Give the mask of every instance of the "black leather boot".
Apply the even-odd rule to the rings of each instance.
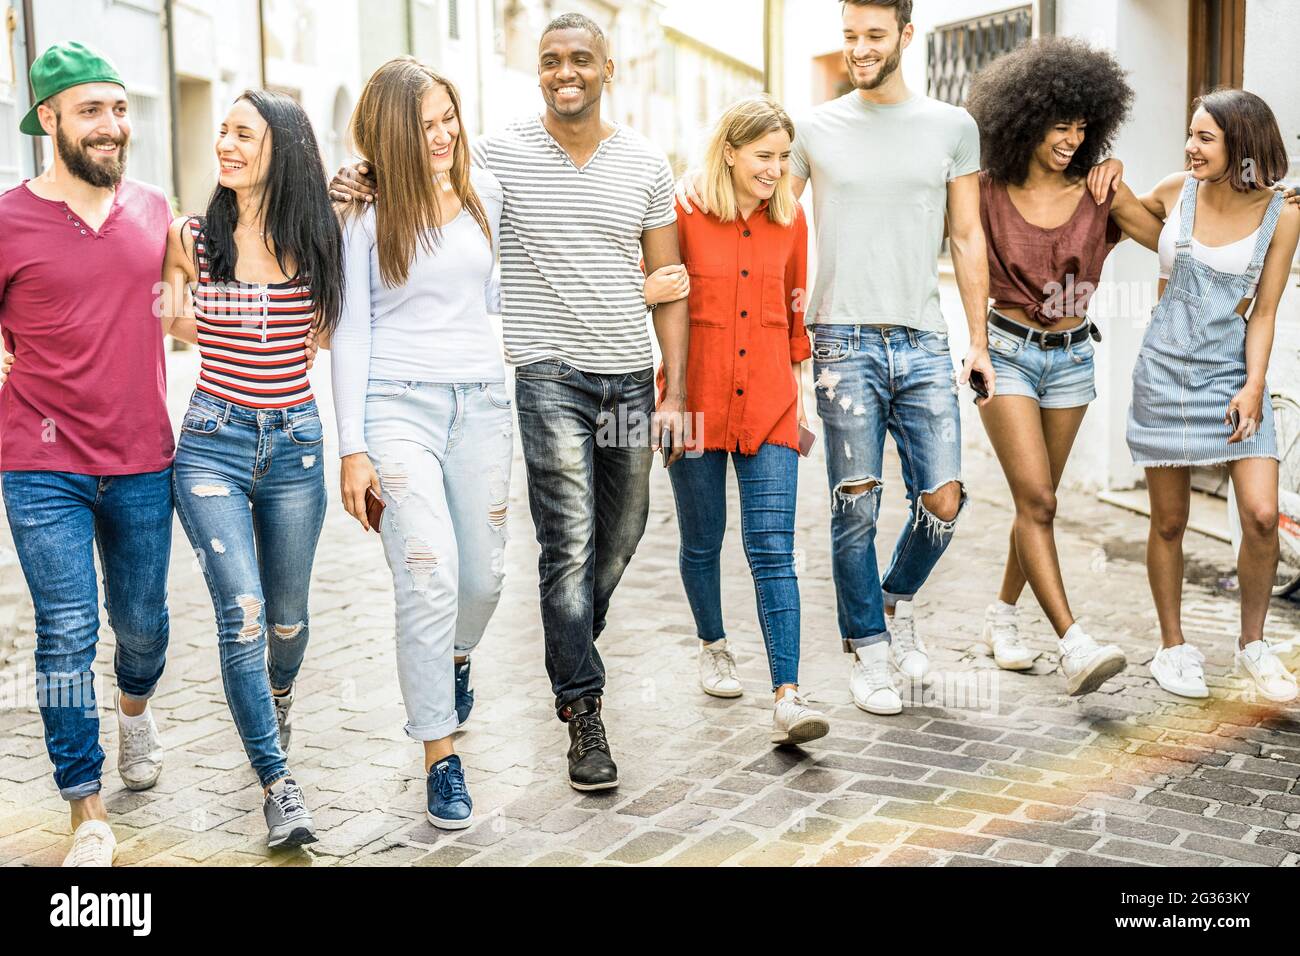
[[[600,699],[585,697],[571,703],[560,709],[559,716],[567,724],[570,741],[568,756],[569,783],[575,789],[581,791],[595,791],[616,788],[618,784],[617,767],[612,758],[600,712]]]

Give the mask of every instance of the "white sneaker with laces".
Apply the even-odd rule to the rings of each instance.
[[[900,601],[896,606],[894,616],[887,618],[891,637],[891,658],[895,666],[904,676],[914,681],[922,680],[929,672],[930,663],[927,650],[921,638],[917,635],[912,603]]]
[[[89,820],[82,823],[74,833],[72,847],[62,863],[63,867],[111,867],[116,849],[116,839],[109,825],[101,820]]]
[[[1260,695],[1271,702],[1288,703],[1295,700],[1298,695],[1296,677],[1291,674],[1273,649],[1264,640],[1255,640],[1236,650],[1235,667],[1237,674],[1243,674],[1251,679]]]
[[[135,791],[146,790],[154,786],[160,776],[163,765],[163,749],[151,709],[147,704],[144,712],[137,717],[126,716],[121,709],[121,696],[119,691],[116,701],[116,706],[119,735],[118,772],[126,788]]]
[[[981,638],[989,655],[993,657],[999,668],[1014,671],[1028,670],[1040,655],[1023,644],[1018,629],[1018,607],[998,601],[987,606]]]
[[[788,691],[775,705],[773,716],[773,729],[770,739],[772,743],[780,745],[792,745],[799,744],[823,737],[829,732],[829,723],[825,715],[809,707],[806,700],[795,691]]]
[[[1081,696],[1097,690],[1104,681],[1120,673],[1128,663],[1121,649],[1114,645],[1099,645],[1095,640],[1085,633],[1079,624],[1075,623],[1060,641],[1060,667],[1067,680],[1067,693],[1071,696]]]
[[[1150,663],[1149,668],[1158,685],[1169,693],[1188,698],[1208,698],[1209,692],[1205,679],[1203,666],[1205,659],[1203,653],[1191,645],[1185,643],[1172,647],[1161,647]]]
[[[888,643],[882,641],[857,649],[849,684],[854,703],[860,710],[879,715],[896,715],[902,712],[901,697],[893,682],[890,668],[891,650]]]
[[[743,689],[737,674],[737,666],[734,654],[728,649],[727,640],[723,638],[711,643],[701,643],[699,658],[699,675],[701,687],[707,695],[722,698],[737,698],[742,696]]]

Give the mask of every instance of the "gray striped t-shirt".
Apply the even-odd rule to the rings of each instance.
[[[644,232],[676,223],[673,175],[665,155],[639,134],[620,124],[580,171],[543,125],[539,116],[514,122],[503,134],[477,139],[473,160],[493,172],[505,191],[500,236],[503,337],[507,361],[514,367],[554,358],[594,374],[622,374],[651,367],[654,358],[647,328],[641,241]]]

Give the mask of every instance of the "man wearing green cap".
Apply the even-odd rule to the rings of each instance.
[[[70,805],[74,841],[64,865],[111,865],[115,842],[100,795],[103,759],[93,672],[99,624],[94,552],[100,554],[107,610],[116,639],[114,667],[118,689],[119,774],[128,789],[152,788],[161,771],[162,750],[148,702],[162,674],[169,633],[166,588],[172,524],[171,464],[174,441],[166,409],[163,341],[154,305],[172,212],[161,191],[123,177],[131,130],[124,84],[109,62],[80,43],[61,43],[47,50],[31,68],[34,107],[20,123],[23,134],[52,136],[54,160],[42,174],[0,195],[0,335],[15,364],[0,393],[0,491],[36,613],[36,691],[57,786]]]

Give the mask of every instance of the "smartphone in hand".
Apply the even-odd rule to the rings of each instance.
[[[969,383],[976,396],[976,401],[990,398],[987,382],[983,373],[977,370],[972,370],[969,377]]]
[[[664,468],[670,467],[672,456],[676,449],[675,436],[671,429],[664,429],[660,437],[661,452]]]
[[[799,425],[799,452],[800,456],[805,458],[809,457],[817,439],[817,435],[805,426]]]

